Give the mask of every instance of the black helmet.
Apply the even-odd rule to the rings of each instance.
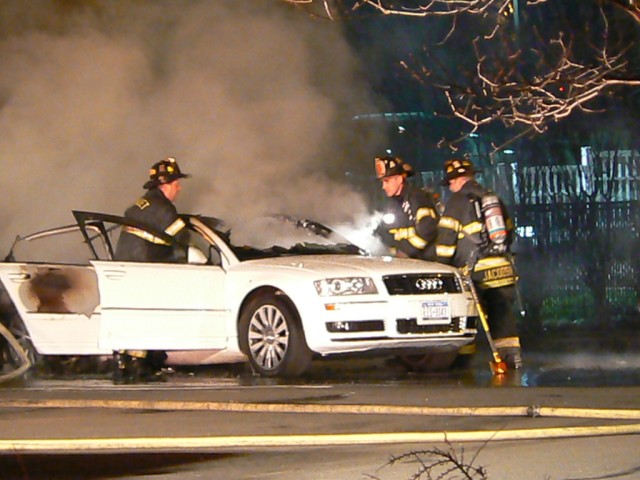
[[[445,161],[444,167],[444,177],[441,183],[443,186],[449,185],[450,181],[461,176],[471,176],[478,172],[471,161],[466,159],[453,159]]]
[[[411,166],[398,157],[388,156],[383,157],[375,157],[375,163],[376,179],[382,179],[390,176],[397,175],[406,174],[407,177],[413,176],[415,172]]]
[[[191,175],[182,173],[175,159],[176,158],[168,157],[154,164],[149,171],[150,179],[144,184],[143,188],[147,189],[151,189],[163,184],[170,183],[178,179],[191,177]]]

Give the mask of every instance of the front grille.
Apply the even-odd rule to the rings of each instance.
[[[416,318],[396,319],[396,327],[399,334],[421,334],[444,333],[460,333],[462,330],[460,326],[463,322],[460,317],[454,317],[449,324],[423,325],[418,325]]]
[[[383,281],[390,295],[418,295],[429,294],[452,293],[458,293],[462,292],[462,287],[456,275],[452,273],[442,274],[414,274],[392,275],[384,276]]]

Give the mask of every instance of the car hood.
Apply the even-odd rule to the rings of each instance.
[[[243,262],[245,266],[251,265],[256,266],[289,268],[322,274],[343,275],[365,274],[370,275],[386,275],[410,273],[449,273],[457,271],[454,267],[434,262],[404,258],[374,256],[370,257],[357,255],[310,255],[306,256],[291,256],[254,260]]]

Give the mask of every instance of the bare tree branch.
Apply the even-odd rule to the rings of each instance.
[[[557,37],[549,40],[535,32],[531,33],[536,39],[527,52],[508,35],[501,34],[504,42],[498,47],[494,44],[498,39],[495,28],[490,35],[479,35],[472,42],[475,59],[475,72],[464,75],[459,70],[453,76],[424,48],[423,58],[399,63],[412,77],[425,85],[436,87],[442,91],[451,114],[469,125],[471,129],[466,135],[440,145],[446,144],[453,149],[470,134],[491,123],[500,122],[508,128],[522,126],[526,132],[540,133],[546,130],[549,124],[560,121],[576,111],[594,112],[593,101],[605,93],[621,86],[640,87],[640,80],[627,72],[629,53],[633,45],[626,45],[612,50],[609,40],[609,23],[605,13],[600,6],[600,38],[585,40],[592,52],[587,56],[584,44],[578,56],[575,50],[573,34],[560,32]],[[420,64],[428,63],[441,69],[439,73]],[[627,3],[629,8],[637,7],[639,2],[619,1]],[[526,62],[525,55],[529,60],[537,58],[537,63],[528,62],[525,68],[520,66]]]
[[[398,15],[424,17],[427,16],[449,16],[467,13],[475,15],[480,14],[484,14],[490,9],[496,9],[500,13],[508,7],[512,0],[426,0],[423,4],[413,7],[407,6],[393,7],[394,3],[382,0],[362,0],[360,5],[367,5],[372,7],[384,15]]]
[[[422,17],[431,16],[449,16],[462,14],[483,15],[490,11],[496,11],[501,14],[512,9],[513,0],[424,0],[420,2],[400,2],[388,0],[357,0],[350,9],[355,10],[366,6],[371,7],[383,15],[392,15]],[[640,0],[593,0],[601,4],[609,3],[625,11],[640,23]],[[327,15],[332,18],[332,4],[345,4],[350,2],[338,0],[333,1],[327,0],[281,0],[287,3],[293,4],[308,5],[322,3]],[[522,0],[523,6],[531,6],[547,2],[549,0]]]
[[[629,13],[637,22],[640,22],[640,0],[599,0],[605,3],[608,1],[613,4]]]
[[[485,15],[490,12],[496,12],[500,14],[511,9],[513,0],[426,0],[415,2],[406,1],[407,5],[401,2],[386,0],[358,0],[354,1],[342,0],[280,0],[286,3],[297,5],[306,6],[321,4],[329,18],[333,19],[335,15],[333,12],[338,9],[338,5],[353,11],[367,7],[374,9],[378,14],[387,15],[417,17],[440,16],[454,16],[462,14],[479,15]],[[533,5],[545,2],[548,0],[521,0],[528,5]],[[609,0],[615,2],[636,1],[634,0]]]
[[[299,6],[308,7],[314,6],[320,4],[322,9],[327,19],[331,20],[335,20],[334,8],[332,6],[330,0],[281,0],[286,3]]]
[[[451,24],[442,39],[436,41],[435,47],[448,43],[463,28],[458,20],[463,14],[468,19],[477,16],[481,33],[471,41],[469,52],[475,55],[475,66],[452,64],[451,56],[439,58],[428,45],[422,48],[421,59],[411,55],[398,63],[403,70],[425,87],[434,87],[442,91],[450,115],[466,123],[471,129],[460,138],[447,142],[451,148],[485,125],[498,122],[507,127],[523,127],[524,131],[538,133],[545,131],[550,123],[561,121],[576,111],[591,112],[598,110],[596,99],[618,87],[640,87],[640,78],[628,72],[631,45],[614,45],[610,41],[609,21],[604,6],[612,6],[626,13],[633,22],[640,24],[640,0],[590,0],[599,10],[601,22],[597,27],[591,26],[588,34],[596,38],[581,38],[579,47],[573,44],[575,39],[573,31],[560,31],[551,39],[536,32],[526,32],[527,40],[523,40],[514,22],[508,21],[518,2],[513,0],[283,0],[293,4],[309,4],[321,2],[328,16],[334,19],[338,7],[353,12],[366,9],[384,15],[451,18]],[[563,0],[519,0],[521,9]]]
[[[589,65],[572,59],[571,48],[561,36],[550,43],[558,50],[556,63],[547,70],[539,72],[531,82],[525,82],[513,68],[518,53],[507,57],[505,64],[497,64],[495,58],[489,58],[476,51],[478,88],[461,92],[449,86],[443,88],[452,114],[470,124],[475,132],[480,126],[498,120],[509,127],[520,124],[532,127],[536,132],[543,132],[549,122],[558,121],[568,116],[575,110],[588,110],[588,103],[606,90],[621,86],[640,86],[640,79],[625,79],[622,74],[627,66],[626,56],[628,48],[621,51],[614,55],[608,53],[606,45],[602,46],[595,64]]]

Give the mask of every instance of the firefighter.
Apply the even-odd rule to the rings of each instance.
[[[393,253],[397,256],[428,260],[435,260],[435,242],[439,215],[434,196],[425,190],[415,188],[410,185],[407,179],[415,174],[412,167],[400,158],[391,156],[375,158],[375,169],[377,179],[381,181],[382,187],[387,197],[387,208],[383,219],[382,232],[383,239]]]
[[[175,159],[170,157],[153,164],[150,170],[150,177],[143,187],[148,191],[125,211],[125,218],[138,221],[152,229],[161,231],[179,240],[185,240],[185,223],[178,214],[174,203],[181,190],[180,179],[189,177],[190,175],[182,173]],[[116,248],[115,259],[123,261],[156,262],[176,263],[186,261],[186,251],[180,244],[176,246],[167,245],[162,239],[154,237],[146,232],[132,227],[124,227]]]
[[[438,236],[436,251],[438,261],[468,270],[470,274],[487,317],[497,350],[509,369],[517,370],[522,367],[520,341],[513,306],[516,299],[516,283],[517,279],[509,249],[514,235],[514,226],[502,201],[494,194],[478,183],[475,178],[476,170],[472,162],[466,159],[453,159],[445,162],[443,185],[447,185],[452,194],[446,203],[438,225]]]
[[[186,244],[189,237],[185,222],[178,214],[174,203],[181,190],[180,180],[191,176],[182,172],[175,158],[169,157],[155,163],[151,168],[148,180],[143,187],[147,192],[125,211],[125,218],[135,220],[152,229],[166,233],[176,239],[176,245],[171,245],[145,231],[132,227],[123,227],[115,252],[115,260],[123,261],[179,263],[186,262],[187,258]],[[163,379],[162,370],[167,355],[161,351],[137,351],[128,350],[114,352],[114,383],[130,383],[138,381],[154,381]]]

